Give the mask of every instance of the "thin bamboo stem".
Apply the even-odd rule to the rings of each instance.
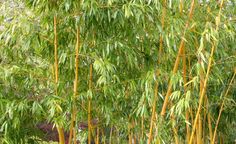
[[[221,106],[217,120],[216,125],[214,130],[213,139],[211,144],[214,144],[216,136],[217,130],[219,123],[220,119],[223,109],[225,101],[225,97],[227,97],[229,91],[234,79],[236,74],[236,69],[233,75],[232,79],[231,79],[225,94],[223,98],[223,102],[222,102]]]
[[[182,15],[183,9],[183,0],[180,0],[179,4],[180,2],[179,6],[179,10]]]
[[[73,98],[72,115],[71,123],[70,128],[69,140],[69,144],[71,144],[73,138],[74,136],[74,143],[76,143],[76,136],[75,125],[77,109],[76,104],[76,100],[78,93],[77,95],[78,82],[78,78],[79,62],[79,56],[80,40],[80,30],[78,26],[77,31],[76,38],[75,55],[75,77],[74,81]]]
[[[201,144],[202,142],[201,143],[202,135],[202,128],[201,113],[198,118],[198,126],[197,126],[198,128],[196,130],[197,140],[197,144]],[[203,69],[204,68],[200,67],[200,87],[199,85],[200,89],[199,95],[201,95],[202,91],[203,91],[204,83],[204,76]],[[200,56],[198,59],[198,62],[201,67],[202,60]],[[203,96],[206,97],[206,95]]]
[[[211,54],[210,54],[208,66],[206,75],[203,86],[203,89],[199,99],[199,103],[196,115],[194,122],[194,124],[192,130],[191,136],[190,138],[190,142],[188,143],[192,144],[193,137],[196,127],[198,118],[200,114],[201,110],[201,108],[203,100],[206,90],[208,80],[210,72],[212,60],[213,60],[214,50],[215,52],[216,43],[214,40],[212,46],[211,50]],[[225,0],[222,0],[221,3],[219,12],[216,23],[216,31],[218,31],[218,29],[220,21],[220,17],[221,11],[224,1]]]
[[[96,144],[99,144],[99,127],[97,127],[96,140]]]
[[[186,56],[185,47],[183,47],[183,58],[182,56],[183,62],[183,77],[184,87],[184,91],[185,95],[187,91],[187,85],[186,87],[187,79],[187,69],[186,60]],[[190,130],[189,125],[190,124],[186,123],[186,142],[188,143],[190,136]],[[185,117],[186,115],[186,121],[190,122],[189,121],[189,110],[186,110]]]
[[[179,144],[178,131],[175,125],[175,118],[174,114],[171,114],[171,118],[172,130],[174,134],[174,136],[175,144]]]
[[[62,128],[58,126],[57,125],[57,129],[59,137],[59,144],[65,144],[64,132],[63,128]]]
[[[88,101],[88,144],[92,143],[91,142],[91,99],[89,96]],[[90,74],[89,85],[89,90],[92,91],[92,77],[93,77],[92,73],[93,67],[91,63],[90,65],[90,71],[89,69]]]
[[[58,71],[58,55],[57,50],[58,52],[58,48],[57,43],[58,45],[57,36],[57,18],[58,17],[54,16],[54,63],[55,69],[54,67],[55,73],[55,92],[57,96],[58,94],[58,80],[59,76]],[[64,132],[63,128],[58,125],[57,124],[57,129],[59,138],[59,142],[60,144],[64,144],[65,143]]]
[[[197,142],[198,144],[202,144],[202,124],[201,115],[199,115],[198,122],[198,129],[197,138],[198,138]]]
[[[190,130],[189,125],[190,124],[186,123],[186,141],[188,144],[190,137]],[[189,122],[189,114],[188,109],[185,114],[186,120],[187,121]]]
[[[55,73],[55,77],[56,91],[56,95],[58,93],[57,89],[58,79],[58,52],[57,54],[58,49],[57,42],[58,44],[57,39],[57,18],[58,17],[54,16],[54,65],[55,69],[54,67]]]
[[[190,123],[194,123],[191,121],[193,121],[192,118],[192,109],[190,106],[190,108],[186,110],[185,117],[186,115],[186,121]],[[188,123],[186,123],[186,142],[189,143],[190,135],[191,134],[190,127]],[[184,63],[183,69],[183,73],[187,73],[187,70],[185,70],[186,68],[184,67],[187,67],[186,61],[186,57],[185,48],[183,50],[184,55],[183,58],[183,65]],[[186,94],[187,88],[186,84],[187,82],[187,78],[185,75],[184,80],[184,88]],[[188,55],[188,69],[191,69],[191,62],[190,55]],[[189,74],[189,80],[193,79],[192,78],[191,74]],[[192,88],[191,86],[190,89]]]
[[[190,20],[192,19],[193,13],[195,2],[195,0],[192,0],[189,14],[189,17],[186,23],[182,39],[181,40],[178,53],[176,58],[173,70],[173,74],[177,74],[175,73],[177,72],[180,60],[180,55],[181,57],[183,46],[184,48],[185,41],[184,39],[187,28],[188,30]],[[166,111],[167,106],[169,97],[172,91],[172,83],[170,80],[168,86],[167,91],[163,105],[161,113],[162,116],[164,116]]]
[[[182,51],[183,55],[182,59],[183,63],[183,74],[184,90],[185,95],[187,91],[187,85],[186,87],[187,79],[187,70],[186,57],[185,46],[183,46],[183,50]],[[190,124],[186,123],[186,142],[188,143],[190,136],[190,130],[189,125]],[[180,14],[182,15],[184,3],[183,4],[183,0],[180,0]],[[186,121],[190,122],[189,121],[189,112],[190,111],[186,110],[185,117],[186,117]]]
[[[210,143],[214,142],[213,141],[213,134],[212,130],[211,117],[210,113],[208,112],[207,118],[208,122],[209,135],[210,139]]]
[[[194,135],[198,120],[200,113],[201,107],[203,100],[204,95],[206,91],[206,87],[209,76],[211,66],[213,54],[214,54],[215,47],[214,44],[213,44],[210,57],[209,60],[208,68],[207,69],[207,73],[205,78],[202,92],[199,99],[199,104],[196,115],[194,122],[194,124],[192,129],[191,138],[190,136],[190,141],[189,143],[191,144],[193,139],[193,135]]]
[[[208,102],[207,95],[205,95],[204,100],[204,109],[203,122],[203,126],[202,137],[203,143],[205,143],[206,137],[205,133],[206,131],[206,124],[207,120],[206,122],[207,117],[208,107]]]
[[[149,135],[148,144],[151,144],[152,138],[152,134],[154,122],[155,113],[156,111],[155,112],[156,106],[156,104],[158,92],[158,84],[156,81],[155,88],[154,97],[152,109],[151,123],[150,126]]]
[[[149,136],[148,140],[148,144],[151,144],[152,140],[153,127],[155,119],[156,109],[156,104],[158,96],[158,80],[156,80],[155,85],[154,93],[154,97],[152,107],[152,114],[150,123]],[[160,65],[160,60],[163,47],[163,37],[161,34],[160,38],[158,59],[157,64]],[[165,22],[166,10],[166,0],[164,0],[164,6],[162,12],[162,17],[161,21],[162,25],[162,29],[164,29]],[[159,70],[157,70],[156,73],[156,77],[160,76],[159,75]]]

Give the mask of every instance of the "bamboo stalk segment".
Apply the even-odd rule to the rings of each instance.
[[[58,46],[57,35],[57,18],[58,17],[54,16],[54,62],[55,78],[55,94],[58,95],[58,88],[57,90],[58,84],[58,76],[59,78],[58,69],[58,48],[57,44]],[[60,144],[64,144],[65,143],[64,132],[63,128],[57,125],[57,129],[59,138],[59,142]]]
[[[76,134],[75,125],[77,109],[76,104],[77,94],[78,96],[77,92],[78,84],[78,78],[79,62],[79,56],[80,40],[80,30],[78,26],[77,31],[76,38],[75,55],[75,77],[74,81],[73,98],[72,115],[71,123],[70,128],[69,140],[69,144],[71,144],[73,138],[74,136],[74,143],[76,143]]]
[[[91,142],[91,133],[92,129],[91,124],[91,108],[92,110],[91,105],[91,99],[89,96],[88,101],[88,143],[90,144]],[[92,74],[93,70],[93,66],[94,65],[90,64],[90,68],[89,71],[90,75],[89,82],[89,89],[91,92],[92,88],[92,81],[93,75]]]

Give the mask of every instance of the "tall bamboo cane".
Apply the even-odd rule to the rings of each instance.
[[[190,20],[192,19],[194,7],[195,5],[195,0],[192,0],[189,14],[189,17],[186,23],[182,39],[181,40],[177,56],[175,62],[173,70],[173,74],[177,74],[175,73],[177,72],[180,60],[180,57],[182,53],[182,50],[184,46],[185,41],[184,39],[187,28],[188,30]],[[162,116],[164,116],[166,111],[167,106],[169,97],[172,91],[172,83],[170,80],[168,86],[167,91],[163,105],[161,113]]]
[[[92,131],[91,126],[91,99],[89,95],[88,102],[88,144],[92,143],[91,142],[91,129]],[[90,75],[89,82],[89,90],[92,91],[92,77],[93,77],[92,73],[93,67],[91,62],[90,66],[90,70],[89,71]]]
[[[99,127],[97,127],[96,138],[96,143],[94,144],[99,144]]]
[[[72,115],[71,123],[70,128],[69,140],[69,144],[71,144],[73,136],[74,134],[74,144],[76,143],[76,136],[75,123],[77,110],[76,105],[76,99],[78,94],[77,93],[78,81],[78,77],[79,61],[79,56],[80,40],[80,29],[78,26],[77,31],[76,38],[75,55],[75,73],[74,86],[73,93],[74,91],[73,98]]]
[[[211,116],[209,112],[208,112],[207,116],[208,126],[209,131],[210,143],[212,143],[213,139],[212,125],[211,122]]]
[[[185,46],[184,44],[182,52],[183,58],[182,56],[183,66],[183,74],[184,90],[185,95],[187,91],[187,84],[186,86],[187,80],[187,71],[186,56]],[[186,139],[187,143],[188,143],[190,136],[190,130],[189,125],[190,124],[186,123]],[[184,5],[183,0],[180,0],[180,7],[179,5],[180,9],[180,14],[182,15]],[[187,109],[185,116],[186,116],[186,121],[189,121],[189,113]]]
[[[150,144],[152,140],[152,134],[154,122],[156,110],[156,104],[158,96],[158,80],[156,79],[155,85],[154,96],[152,109],[152,113],[150,125],[149,135],[148,144]],[[159,53],[157,64],[160,65],[160,60],[163,47],[163,35],[161,34],[160,38],[159,49]],[[165,20],[166,12],[166,0],[164,0],[164,6],[162,12],[162,17],[161,21],[162,25],[162,29],[164,29]],[[159,74],[159,70],[157,70],[156,72],[156,76],[158,79]]]
[[[217,120],[216,125],[214,130],[213,139],[211,143],[212,144],[216,143],[215,142],[216,135],[218,126],[220,119],[223,109],[225,100],[225,97],[227,97],[229,90],[232,84],[236,74],[236,68],[235,71],[231,80],[225,94],[223,98],[223,102],[222,102],[221,106]]]
[[[198,120],[198,128],[196,133],[197,137],[197,144],[201,144],[202,142],[201,138],[202,140],[202,124],[201,115],[199,115]],[[204,76],[203,69],[204,68],[200,67],[200,90],[199,95],[202,93],[204,84]],[[202,62],[202,61],[201,57],[199,57],[198,62],[200,66]],[[205,95],[204,96],[205,98]]]
[[[183,58],[182,56],[183,62],[183,76],[184,88],[184,92],[186,95],[187,89],[187,84],[186,86],[187,80],[187,69],[186,60],[186,56],[185,47],[183,47],[183,52],[182,50],[183,54]],[[190,124],[186,123],[186,139],[187,143],[188,143],[190,136],[190,130],[189,125]],[[189,113],[187,109],[185,116],[186,114],[186,120],[189,121]]]
[[[58,76],[59,78],[58,69],[58,52],[57,54],[58,49],[57,44],[58,44],[57,39],[57,18],[58,17],[54,16],[54,65],[55,69],[54,67],[55,71],[55,92],[57,96],[58,94],[58,88],[57,90],[58,84]],[[59,142],[60,144],[64,144],[65,142],[64,136],[64,132],[63,128],[58,125],[57,124],[57,129],[59,138]]]

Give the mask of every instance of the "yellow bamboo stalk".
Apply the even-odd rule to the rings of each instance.
[[[207,117],[208,123],[209,135],[210,139],[210,143],[212,143],[213,139],[212,125],[211,122],[211,116],[209,112],[208,111]]]
[[[206,136],[205,131],[206,133],[206,124],[207,120],[206,122],[207,117],[208,107],[208,102],[207,95],[205,95],[204,100],[204,108],[205,106],[203,117],[203,124],[202,128],[203,126],[202,134],[202,138],[203,144],[205,142]]]
[[[198,118],[198,127],[197,125],[198,129],[196,130],[197,140],[197,144],[201,144],[202,142],[201,143],[202,135],[202,128],[201,113]],[[204,68],[200,67],[200,90],[199,94],[200,96],[203,90],[204,84],[204,76],[203,69]],[[202,61],[201,57],[199,57],[198,61],[199,65],[201,65]],[[206,97],[206,95],[203,96]]]
[[[156,104],[158,96],[158,82],[156,79],[154,93],[154,97],[152,107],[152,114],[150,124],[149,135],[148,144],[151,144],[152,140],[152,135],[153,127],[155,119],[156,109]],[[162,29],[164,29],[165,22],[166,10],[166,0],[164,0],[164,8],[163,6],[161,21],[162,25]],[[163,47],[163,37],[161,34],[160,38],[159,49],[159,54],[157,64],[160,65],[160,60]],[[156,73],[156,77],[160,76],[159,75],[159,70],[157,70]]]
[[[215,48],[214,44],[213,44],[210,57],[209,58],[209,62],[207,70],[207,72],[204,82],[204,86],[201,94],[199,100],[199,104],[198,108],[194,122],[194,124],[192,129],[191,138],[190,136],[190,141],[189,143],[191,144],[193,139],[193,135],[194,135],[198,120],[200,113],[202,103],[203,99],[206,89],[206,87],[210,71],[212,60],[212,59],[214,52]]]
[[[132,144],[132,133],[130,131],[129,136],[129,144]]]
[[[131,125],[129,121],[128,126],[128,134],[129,140],[129,144],[132,144],[132,138]],[[130,121],[130,116],[129,119]]]
[[[183,54],[182,60],[183,62],[183,74],[184,90],[185,95],[187,91],[187,84],[186,86],[187,80],[187,70],[186,57],[185,46],[183,46],[182,54]],[[190,124],[186,123],[186,142],[188,143],[190,136],[190,130],[189,125]],[[189,121],[189,111],[187,110],[185,114],[186,118],[186,121],[190,122]],[[182,6],[183,6],[183,2],[184,1],[180,0]]]
[[[184,90],[185,95],[187,91],[187,85],[186,87],[187,79],[187,70],[186,57],[185,46],[183,46],[183,50],[182,51],[183,55],[182,59],[183,63],[183,74]],[[186,123],[186,142],[188,143],[190,136],[190,130],[189,125],[190,124]],[[180,14],[182,15],[184,3],[183,4],[183,0],[180,0]],[[189,110],[186,110],[185,117],[186,117],[186,121],[190,122],[189,121]]]
[[[183,77],[184,87],[184,91],[185,95],[187,91],[187,85],[186,87],[187,79],[187,69],[186,60],[186,56],[185,47],[183,47],[183,58],[182,56],[183,62]],[[188,143],[190,136],[190,130],[189,125],[190,124],[186,123],[186,142]],[[190,122],[189,121],[189,110],[186,110],[185,117],[186,115],[186,121]]]
[[[216,43],[214,40],[212,45],[211,52],[208,62],[209,61],[206,75],[204,80],[203,89],[199,99],[199,103],[196,115],[194,122],[194,124],[192,130],[191,136],[190,138],[190,142],[188,143],[192,144],[193,137],[196,127],[198,118],[200,114],[201,110],[201,108],[203,100],[206,90],[206,88],[210,72],[211,66],[212,61],[216,45]],[[225,0],[222,0],[220,6],[219,14],[218,15],[216,21],[216,31],[218,31],[218,29],[220,21],[220,16],[222,8],[224,1]]]
[[[225,101],[225,97],[227,97],[229,90],[232,84],[236,74],[236,69],[231,80],[230,81],[229,85],[223,98],[223,102],[222,102],[221,106],[217,120],[216,125],[214,130],[213,139],[211,144],[214,144],[216,136],[217,130],[219,123],[220,119],[223,109]]]
[[[96,144],[99,144],[99,127],[97,127],[96,140]]]
[[[57,39],[57,18],[58,17],[54,16],[54,65],[55,69],[54,67],[55,73],[55,88],[56,86],[55,91],[56,95],[58,95],[58,88],[57,90],[58,84],[58,76],[59,78],[58,69],[58,55],[57,50],[58,52],[57,42],[58,44]],[[60,144],[64,144],[65,142],[64,136],[64,132],[63,128],[58,125],[57,124],[57,129],[59,138],[59,142]]]
[[[190,130],[189,125],[190,124],[186,123],[186,141],[188,144],[190,136]],[[189,113],[187,110],[185,114],[186,120],[187,121],[189,122]]]
[[[224,136],[220,135],[220,144],[224,144],[223,137]]]
[[[92,143],[91,142],[91,129],[92,131],[91,126],[91,99],[89,96],[88,101],[88,144]],[[90,65],[90,71],[89,69],[90,73],[89,86],[90,91],[92,91],[92,76],[93,78],[92,71],[93,67],[91,63]]]
[[[180,55],[181,57],[183,46],[184,48],[185,41],[184,39],[187,28],[188,30],[190,20],[192,19],[193,13],[195,2],[195,0],[192,0],[189,14],[189,17],[186,23],[182,39],[181,40],[177,56],[175,62],[173,70],[173,74],[177,74],[175,73],[177,72],[180,60]],[[164,116],[166,111],[167,106],[169,97],[172,91],[172,83],[170,80],[168,86],[167,91],[163,105],[161,113],[162,116]]]
[[[174,123],[175,122],[175,118],[174,114],[171,114],[171,118],[172,130],[174,134],[174,136],[175,144],[179,144],[178,133],[178,131]]]
[[[181,15],[183,11],[183,0],[180,0],[179,3],[179,8]]]
[[[80,40],[80,30],[78,26],[77,31],[76,38],[75,55],[75,77],[74,81],[73,98],[72,115],[71,123],[70,128],[69,140],[69,144],[71,144],[73,136],[74,136],[74,144],[76,143],[76,136],[75,123],[77,110],[76,105],[77,92],[78,84],[78,77],[79,61],[79,56]]]
[[[58,92],[57,91],[58,77],[58,55],[57,50],[58,52],[57,42],[58,44],[57,39],[57,18],[58,17],[54,16],[54,65],[55,69],[54,67],[55,73],[55,77],[56,91],[56,95]]]
[[[57,129],[59,137],[59,144],[65,144],[64,133],[64,132],[63,128],[62,128],[58,126],[57,125]]]
[[[152,134],[154,122],[155,113],[156,111],[155,112],[156,106],[156,104],[158,92],[158,84],[156,81],[155,88],[153,104],[152,108],[152,112],[151,120],[150,124],[151,122],[150,126],[149,135],[148,144],[151,144],[152,138]]]
[[[191,106],[190,108],[186,110],[185,117],[186,115],[186,121],[190,122],[189,123],[193,123],[192,116],[193,118],[192,110]],[[190,129],[189,125],[190,124],[186,123],[186,142],[189,143],[190,135],[190,131],[191,133]],[[187,65],[187,64],[185,64],[186,62],[186,58],[185,47],[183,50],[184,55],[183,58],[183,63],[185,66],[184,67],[183,65],[183,69],[185,69],[187,68],[184,68]],[[188,55],[188,64],[188,69],[192,68],[191,67],[191,62],[190,55]],[[184,82],[184,86],[185,92],[187,91],[187,87],[186,84],[187,80],[185,75]],[[191,73],[189,76],[189,80],[193,79],[192,78]],[[183,73],[185,73],[184,71],[188,71],[186,70],[184,70],[183,71]],[[192,87],[193,86],[189,87],[192,88]]]
[[[198,138],[197,142],[198,144],[202,144],[202,124],[201,115],[199,115],[198,122],[198,127],[197,140]]]

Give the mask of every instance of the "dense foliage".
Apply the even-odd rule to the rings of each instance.
[[[96,141],[98,131],[100,140],[109,143],[131,143],[135,141],[139,143],[190,143],[191,130],[194,135],[194,139],[198,144],[216,141],[220,143],[233,143],[236,136],[236,125],[235,121],[236,111],[236,92],[234,79],[236,71],[236,23],[235,19],[236,9],[234,0],[205,1],[158,0],[33,0],[15,1],[1,1],[0,30],[0,143],[32,143],[41,142],[43,133],[37,128],[37,124],[45,121],[52,123],[68,132],[74,128],[70,127],[73,122],[73,113],[76,113],[75,117],[76,123],[74,127],[79,127],[79,122],[86,122],[88,118],[97,121],[89,130],[80,131],[76,128],[76,139],[85,142],[91,130],[92,139]],[[213,141],[214,129],[218,126],[216,137]],[[220,112],[220,122],[216,122]],[[163,105],[167,100],[166,111]],[[75,70],[78,62],[78,71]],[[58,81],[54,81],[58,75]],[[201,111],[197,115],[199,107]],[[80,49],[77,54],[76,48]]]

